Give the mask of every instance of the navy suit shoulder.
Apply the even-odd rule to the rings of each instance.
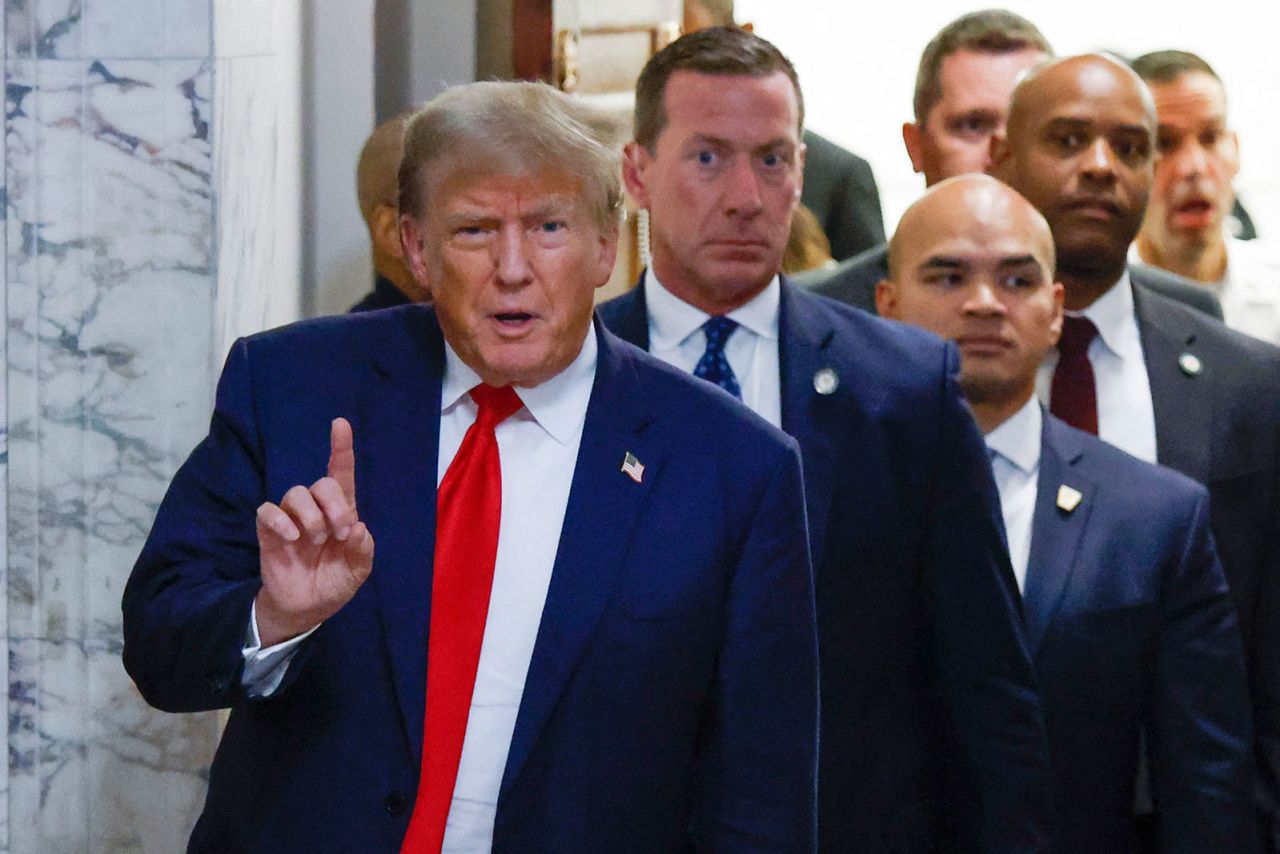
[[[1220,321],[1224,318],[1221,304],[1216,294],[1207,287],[1159,268],[1141,264],[1131,264],[1129,268],[1131,279],[1134,283],[1157,293],[1173,301],[1181,303]]]
[[[842,303],[854,306],[872,314],[876,314],[875,295],[877,283],[888,275],[887,245],[882,243],[840,263],[834,269],[809,271],[793,277],[796,284]]]
[[[1129,852],[1134,847],[1133,782],[1138,767],[1139,731],[1147,733],[1161,852],[1254,851],[1252,736],[1245,665],[1238,623],[1209,528],[1209,494],[1202,485],[1173,470],[1143,462],[1046,414],[1029,565],[1024,594],[1029,636],[1041,687],[1053,759],[1057,844],[1063,851]],[[1065,486],[1075,500],[1063,504],[1060,490]]]
[[[147,700],[176,711],[232,708],[210,776],[208,799],[191,841],[192,851],[273,851],[286,839],[299,850],[397,850],[415,798],[420,765],[432,565],[443,339],[431,308],[417,305],[304,322],[237,341],[228,359],[208,435],[176,475],[124,594],[125,665]],[[493,851],[589,850],[639,852],[680,849],[692,839],[701,850],[813,851],[817,704],[816,639],[799,458],[794,442],[717,391],[596,330],[600,354],[557,554],[499,795]],[[374,571],[352,599],[301,644],[280,688],[266,698],[248,697],[240,684],[241,649],[259,579],[253,509],[325,473],[329,420],[340,414],[354,425],[359,512],[377,541]],[[629,475],[621,466],[629,452],[644,466]]]
[[[1150,386],[1155,417],[1158,460],[1206,485],[1210,491],[1212,529],[1238,614],[1248,662],[1260,770],[1259,809],[1269,851],[1280,851],[1280,661],[1274,653],[1280,646],[1280,348],[1251,338],[1144,285],[1148,274],[1133,268],[1135,310]]]
[[[824,851],[1036,850],[1043,841],[1048,805],[1047,753],[1033,677],[1021,630],[1017,594],[1005,552],[995,490],[979,433],[958,390],[956,349],[930,333],[881,319],[784,282],[780,293],[779,346],[783,429],[798,440],[803,461],[810,546],[814,564],[822,674],[822,746],[819,765],[819,848]],[[600,319],[627,341],[648,346],[648,319],[643,286],[598,307]]]

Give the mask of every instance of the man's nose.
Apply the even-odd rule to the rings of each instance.
[[[1088,147],[1085,153],[1084,172],[1092,178],[1103,180],[1113,179],[1116,173],[1115,166],[1115,153],[1109,141],[1103,137],[1097,137]]]
[[[524,230],[520,225],[512,224],[499,229],[496,244],[496,274],[500,283],[506,285],[516,285],[526,283],[531,276],[531,269],[527,255]]]
[[[1193,141],[1182,146],[1174,155],[1174,161],[1177,175],[1181,177],[1198,177],[1206,172],[1206,153],[1204,147],[1197,142]]]
[[[964,310],[968,315],[988,317],[1002,316],[1006,310],[992,281],[983,280],[977,282],[972,285],[964,306]]]
[[[759,183],[760,178],[749,155],[734,158],[726,176],[727,185],[725,189],[725,208],[727,214],[748,217],[754,216],[762,210],[763,206]]]

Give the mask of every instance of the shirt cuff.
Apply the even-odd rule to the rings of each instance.
[[[245,642],[242,652],[244,663],[241,679],[241,685],[251,697],[265,697],[270,695],[278,688],[299,645],[319,628],[319,623],[303,634],[263,649],[257,626],[255,600],[252,606]]]

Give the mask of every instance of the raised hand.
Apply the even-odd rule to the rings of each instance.
[[[262,647],[270,646],[303,633],[335,613],[353,597],[372,569],[374,546],[371,534],[358,516],[355,492],[355,467],[352,428],[345,418],[337,418],[331,424],[331,451],[326,475],[309,487],[293,486],[278,505],[267,501],[257,509],[256,522],[263,586],[256,599],[257,624]]]

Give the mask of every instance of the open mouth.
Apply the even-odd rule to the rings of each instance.
[[[1200,198],[1193,198],[1178,204],[1173,210],[1174,221],[1181,226],[1189,228],[1202,228],[1211,225],[1214,212],[1214,205],[1206,199]]]
[[[533,321],[535,317],[532,313],[514,311],[512,312],[498,312],[490,315],[496,322],[498,329],[502,331],[516,333],[524,331]]]

